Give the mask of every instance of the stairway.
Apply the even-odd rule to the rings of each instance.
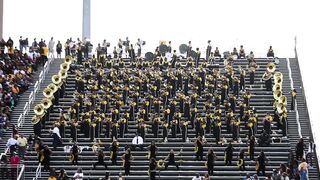
[[[157,155],[158,159],[162,159],[166,157],[172,147],[176,153],[182,150],[180,155],[175,158],[180,163],[180,170],[178,171],[174,168],[169,166],[168,170],[162,170],[156,174],[162,179],[190,179],[197,173],[203,175],[207,172],[204,166],[204,161],[195,161],[195,154],[193,150],[193,143],[181,143],[181,134],[174,138],[169,138],[169,142],[163,143],[161,138],[155,139],[149,130],[146,136],[145,144],[149,145],[151,141],[155,140],[159,150]],[[213,179],[242,179],[246,173],[255,174],[255,163],[246,159],[246,171],[240,171],[236,165],[237,161],[237,157],[240,149],[247,149],[246,140],[247,131],[244,127],[244,123],[242,121],[240,134],[241,138],[244,143],[234,143],[235,152],[234,153],[233,166],[225,166],[223,159],[223,152],[227,145],[216,145],[212,134],[206,135],[207,143],[204,148],[204,155],[209,148],[213,148],[218,157],[218,159],[215,164]],[[78,167],[82,167],[86,179],[96,179],[104,177],[105,171],[98,167],[97,170],[93,170],[92,165],[97,159],[92,150],[84,149],[79,157],[79,166],[71,166],[71,162],[68,159],[69,154],[65,153],[63,147],[58,147],[51,157],[51,166],[57,170],[64,168],[70,177],[74,174]],[[248,83],[249,79],[246,78],[247,84],[247,88],[251,88],[252,97],[250,103],[257,110],[259,117],[257,137],[262,129],[262,120],[266,113],[273,111],[271,103],[273,100],[272,92],[265,91],[265,88],[261,88],[265,83],[260,81],[265,70],[268,60],[264,58],[256,60],[261,69],[256,70],[255,79],[255,84],[250,87]],[[55,119],[59,118],[59,112],[58,108],[62,108],[66,112],[70,106],[75,85],[75,75],[70,73],[67,79],[65,96],[59,99],[59,104],[54,107],[53,113],[50,114],[50,121],[46,123],[46,128],[42,130],[42,139],[45,144],[52,148],[52,138],[49,134],[49,129],[52,125]],[[273,143],[268,147],[256,147],[255,158],[262,149],[270,160],[265,173],[271,173],[272,169],[279,168],[280,163],[286,163],[288,159],[288,152],[290,148],[290,142],[285,140],[280,143]],[[123,150],[126,145],[131,144],[131,141],[136,131],[136,127],[135,122],[129,122],[129,133],[125,134],[125,138],[118,138],[120,145],[120,150],[118,156],[118,164],[112,167],[109,158],[109,151],[103,150],[107,158],[108,170],[113,178],[117,177],[118,173],[123,171],[119,156],[123,155]],[[146,158],[147,151],[132,151],[133,155],[135,159],[131,166],[131,175],[124,178],[127,179],[148,179],[147,171],[149,162]],[[27,154],[26,159],[26,168],[25,179],[32,179],[35,175],[35,170],[38,165],[36,152],[32,151]],[[92,146],[92,142],[86,138],[78,130],[78,146]],[[66,131],[66,135],[63,141],[63,146],[71,145],[70,140],[70,130],[67,125]],[[247,60],[236,60],[233,67],[237,69],[240,64],[243,67],[247,65]],[[276,126],[271,127],[275,133],[270,137],[282,137],[281,132],[277,130]],[[230,143],[231,139],[231,135],[226,133],[226,129],[222,127],[222,137],[225,137]],[[195,136],[195,131],[189,127],[188,134],[189,138],[193,141]],[[100,138],[104,147],[110,144],[111,138]],[[200,98],[199,110],[203,112],[204,98]],[[48,179],[48,173],[42,171],[42,178],[37,179]],[[222,62],[218,62],[220,70],[224,67]],[[125,58],[126,66],[129,60]],[[33,128],[29,122],[30,127],[25,126],[30,129]],[[279,65],[282,69],[284,64]],[[223,120],[221,124],[226,124]],[[161,133],[158,134],[162,137]]]
[[[308,148],[308,143],[309,139],[313,139],[312,131],[306,103],[300,71],[298,59],[294,58],[289,58],[290,63],[290,67],[292,72],[293,86],[297,91],[297,105],[299,116],[299,120],[301,128],[301,134],[304,139],[304,141]],[[288,120],[289,124],[289,131],[292,150],[295,150],[295,147],[297,142],[299,138],[299,134],[297,130],[298,128],[296,121],[296,114],[298,112],[289,112]],[[313,157],[312,162],[313,160],[313,168],[309,168],[309,178],[312,179],[319,179],[319,172],[318,165],[316,157]],[[289,78],[288,78],[284,80],[285,87],[285,91],[288,92],[291,90],[290,82]],[[281,69],[281,71],[287,74],[289,73],[287,68],[283,68],[285,69]],[[289,98],[288,101],[288,105],[292,104],[291,103],[291,98]],[[285,61],[280,62],[283,63],[287,66],[287,61],[283,60]],[[306,152],[309,149],[305,149]]]

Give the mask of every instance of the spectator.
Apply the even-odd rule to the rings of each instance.
[[[58,176],[58,180],[69,180],[70,179],[67,174],[65,170],[63,169],[61,169],[59,175]]]
[[[20,158],[14,150],[13,155],[10,159],[11,169],[11,176],[13,180],[17,175],[17,168],[20,163],[21,159]]]
[[[308,180],[308,175],[307,177],[308,173],[308,165],[303,157],[301,160],[301,164],[300,162],[298,169],[300,177],[300,180]]]
[[[24,157],[27,145],[27,139],[22,135],[24,134],[21,134],[17,141],[18,141],[18,153],[21,158],[24,159]]]
[[[1,179],[8,179],[9,175],[8,166],[8,160],[6,154],[3,153],[1,154],[0,165]]]
[[[308,151],[306,155],[306,161],[310,166],[311,167],[313,166],[312,162],[312,158],[313,154],[315,151],[316,146],[313,141],[313,140],[310,139],[308,149]],[[309,160],[311,161],[308,161]]]
[[[300,138],[300,139],[296,146],[296,160],[300,161],[299,160],[303,157],[304,150],[305,145],[306,146],[304,143],[303,138]]]
[[[59,40],[56,46],[57,58],[61,58],[62,46],[62,44],[60,42]]]
[[[202,178],[201,178],[199,173],[197,173],[196,176],[193,177],[192,180],[202,180]]]
[[[49,176],[48,179],[49,180],[57,180],[56,176],[55,171],[51,171]]]
[[[12,155],[15,150],[16,152],[16,147],[18,144],[17,137],[15,136],[13,137],[12,137],[9,139],[8,140],[6,146],[10,148],[10,154]]]
[[[51,41],[50,39],[48,46],[49,50],[49,55],[48,53],[49,58],[54,58],[54,52],[55,40],[54,42],[53,37],[51,37]]]
[[[74,174],[73,179],[76,180],[83,180],[84,174],[82,172],[82,168],[78,168],[77,172]]]

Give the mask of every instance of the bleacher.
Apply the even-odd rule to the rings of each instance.
[[[190,179],[197,173],[204,175],[207,171],[204,165],[205,161],[195,161],[194,143],[181,143],[181,134],[174,138],[169,137],[167,142],[162,142],[162,137],[155,139],[151,133],[148,129],[145,142],[146,146],[150,144],[154,139],[159,149],[157,156],[158,159],[164,159],[168,154],[172,147],[176,153],[181,151],[180,155],[175,158],[179,162],[180,168],[178,172],[175,167],[169,166],[168,170],[161,169],[157,172],[157,176],[161,179]],[[244,127],[244,123],[242,121],[240,135],[243,143],[233,143],[235,150],[232,166],[225,166],[223,156],[226,145],[216,145],[215,139],[212,134],[206,134],[207,143],[204,149],[204,155],[209,148],[213,148],[218,157],[217,161],[215,162],[213,179],[239,179],[244,177],[246,173],[255,174],[255,162],[245,158],[246,164],[246,171],[240,171],[237,166],[239,149],[247,149],[246,139],[247,131]],[[79,166],[72,166],[69,160],[69,154],[64,152],[63,147],[58,147],[53,153],[51,160],[51,166],[57,170],[64,168],[71,177],[76,171],[78,167],[82,167],[86,179],[96,179],[104,177],[105,170],[98,167],[97,170],[93,170],[93,164],[97,158],[91,149],[84,149],[79,157]],[[267,58],[260,58],[256,60],[260,67],[255,74],[255,82],[251,87],[247,82],[245,87],[250,89],[252,96],[249,104],[256,109],[258,113],[258,129],[257,138],[263,129],[262,120],[267,112],[272,112],[273,93],[265,91],[264,82],[260,81],[263,74],[269,61]],[[269,160],[266,172],[271,174],[273,169],[277,169],[281,163],[287,163],[289,149],[291,149],[290,138],[290,133],[288,139],[280,142],[274,142],[268,147],[256,147],[255,154],[255,159],[262,149]],[[52,147],[52,138],[50,135],[49,130],[52,126],[55,120],[59,118],[59,108],[62,108],[65,112],[69,109],[75,88],[75,75],[69,72],[66,84],[66,89],[64,97],[59,99],[59,104],[53,108],[53,113],[50,114],[50,121],[46,122],[46,128],[42,130],[42,141]],[[137,128],[135,122],[129,122],[129,133],[126,133],[124,138],[118,138],[120,145],[120,150],[118,154],[118,165],[112,166],[109,160],[109,150],[103,150],[107,157],[106,161],[108,165],[108,170],[113,178],[118,177],[119,172],[124,172],[120,158],[126,145],[130,145]],[[148,151],[133,151],[134,160],[131,166],[131,175],[125,179],[148,179],[148,169],[149,161],[146,157]],[[25,163],[26,167],[25,179],[30,179],[34,177],[38,164],[37,155],[34,150],[28,153]],[[92,142],[88,139],[84,138],[78,129],[78,145],[92,147]],[[225,123],[226,122],[222,121],[222,136],[229,142],[233,140],[231,134],[226,134]],[[63,146],[72,145],[70,141],[70,129],[66,127],[66,134],[63,140]],[[282,138],[281,131],[272,125],[273,132],[270,137],[278,138]],[[244,68],[247,64],[247,60],[239,59],[234,62],[234,68],[238,68],[239,64]],[[204,111],[205,98],[199,98],[198,108],[200,113]],[[101,146],[109,146],[111,139],[104,138],[103,132],[100,139],[103,145]],[[191,141],[195,140],[195,131],[189,126],[188,136]],[[49,176],[47,172],[42,172],[42,178],[37,179],[45,179]],[[224,66],[222,61],[218,61],[219,69],[223,69]],[[125,59],[126,65],[129,68],[129,59]],[[280,62],[286,60],[280,58]],[[182,62],[182,67],[186,62]],[[248,83],[248,78],[245,79]]]

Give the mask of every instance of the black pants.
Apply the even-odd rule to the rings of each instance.
[[[150,180],[156,180],[156,179],[155,176],[156,178],[156,174],[155,170],[152,170],[152,172],[150,172]]]
[[[130,175],[130,164],[129,163],[125,163],[124,167],[125,169],[125,175]]]
[[[212,164],[207,164],[208,172],[209,175],[213,175],[213,171],[214,165]]]
[[[203,151],[202,150],[198,150],[196,153],[196,160],[201,160],[202,162],[203,158]]]
[[[107,169],[107,164],[103,161],[99,161],[95,163],[94,164],[94,168],[95,170],[97,165],[101,165],[105,166],[105,169]]]
[[[74,159],[72,161],[72,165],[78,165],[78,155],[74,155]]]
[[[178,170],[179,170],[179,166],[178,165],[175,161],[171,162],[170,161],[166,163],[165,164],[165,168],[166,170],[168,166],[171,165],[175,165],[177,169]]]
[[[44,171],[50,171],[50,161],[46,160],[43,161]]]
[[[264,166],[260,166],[257,171],[257,175],[261,174],[260,173],[260,171],[262,171],[262,175],[265,176],[265,166],[263,165]]]

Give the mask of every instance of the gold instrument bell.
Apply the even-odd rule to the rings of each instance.
[[[280,72],[275,72],[274,75],[274,79],[277,79],[279,77],[281,79],[283,79],[283,74]]]
[[[267,71],[271,72],[271,73],[275,72],[276,68],[276,65],[273,63],[271,62],[267,64]]]
[[[63,70],[61,69],[68,71],[70,67],[70,64],[66,63],[62,63],[60,66],[60,70]]]
[[[34,111],[36,115],[40,116],[44,114],[44,108],[43,104],[38,104],[34,107]]]
[[[277,106],[277,112],[280,114],[288,110],[286,110],[286,105],[282,103],[279,103]]]
[[[282,89],[282,88],[281,84],[274,84],[273,87],[273,92],[277,91],[281,91]]]
[[[48,88],[50,88],[54,94],[58,89],[58,88],[54,83],[50,83],[47,87]]]
[[[58,75],[53,75],[52,78],[52,82],[57,85],[61,83],[61,77]]]
[[[58,75],[62,78],[60,79],[66,79],[68,77],[67,72],[67,70],[61,69],[58,74],[60,74]]]
[[[279,99],[279,103],[283,103],[285,106],[287,104],[287,100],[286,96],[282,95]]]
[[[66,56],[64,60],[64,63],[71,64],[73,60],[71,56]]]
[[[279,100],[282,95],[282,91],[280,90],[275,91],[273,92],[273,96],[275,100]]]
[[[53,90],[47,87],[43,90],[43,93],[44,97],[49,98],[51,98],[53,95]]]
[[[39,116],[34,115],[31,120],[32,125],[33,124],[36,124],[42,119],[38,117]]]
[[[45,109],[47,109],[51,107],[52,103],[52,102],[49,98],[45,98],[41,100],[41,103]]]

